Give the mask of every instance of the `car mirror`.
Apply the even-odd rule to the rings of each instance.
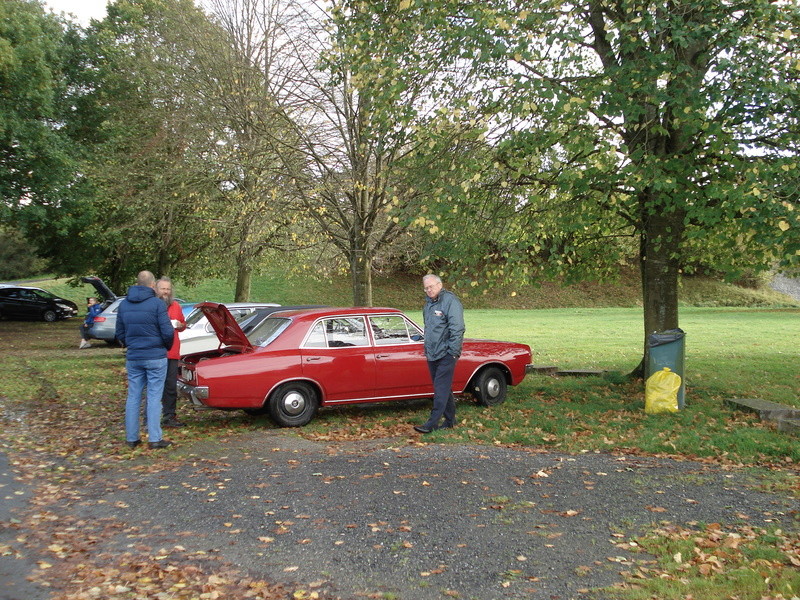
[[[422,341],[424,340],[424,336],[420,334],[413,334],[410,339],[413,341]]]

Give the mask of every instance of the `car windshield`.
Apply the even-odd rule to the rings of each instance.
[[[34,293],[40,297],[46,299],[59,299],[58,297],[50,292],[43,290],[35,289],[37,290],[33,290]]]
[[[204,317],[204,313],[199,308],[195,308],[185,319],[187,328],[191,328],[195,324],[202,318]]]
[[[276,317],[266,319],[246,335],[248,339],[254,346],[266,346],[278,337],[290,324],[292,320],[285,318],[280,318]]]

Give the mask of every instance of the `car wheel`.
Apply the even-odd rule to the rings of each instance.
[[[506,379],[502,371],[496,367],[488,367],[480,372],[471,387],[471,392],[476,399],[479,405],[486,406],[499,404],[505,401],[507,388],[507,384]]]
[[[56,321],[57,317],[55,311],[51,310],[46,310],[42,313],[42,317],[44,321],[48,322],[52,322]]]
[[[312,386],[303,382],[291,382],[279,386],[271,395],[269,401],[269,410],[271,418],[279,425],[285,427],[296,427],[305,425],[312,420],[316,413],[319,405],[318,395]]]

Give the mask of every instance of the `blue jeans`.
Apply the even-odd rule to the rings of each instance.
[[[140,439],[139,431],[140,427],[140,406],[143,392],[146,387],[147,397],[147,425],[149,442],[157,442],[162,440],[161,417],[161,402],[167,369],[167,358],[150,360],[127,360],[126,365],[128,381],[128,391],[125,414],[126,441],[133,442]]]
[[[440,425],[440,421],[444,416],[444,426],[454,426],[456,410],[455,400],[452,390],[452,384],[456,362],[456,358],[451,355],[447,355],[440,359],[432,361],[427,361],[432,380],[434,389],[433,408],[430,416],[424,425],[432,429],[437,429]]]

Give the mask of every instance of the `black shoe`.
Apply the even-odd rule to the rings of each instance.
[[[174,417],[170,417],[162,421],[162,427],[171,428],[185,427],[185,423],[180,422]]]
[[[141,440],[138,440],[134,441],[127,441],[126,444],[127,444],[129,448],[135,448],[141,444]]]
[[[423,426],[414,426],[413,429],[418,432],[423,434],[427,434],[432,432],[433,430],[434,429],[426,425],[421,425]]]
[[[162,438],[162,440],[155,442],[149,442],[148,445],[150,449],[156,449],[165,448],[173,444],[172,443],[171,441],[163,440]]]
[[[438,428],[440,429],[450,429],[455,427],[455,423],[445,423]]]

